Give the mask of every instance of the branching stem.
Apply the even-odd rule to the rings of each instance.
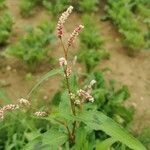
[[[69,77],[67,75],[67,70],[68,64],[64,67],[64,71],[66,83],[67,88],[70,100],[71,106],[72,111],[73,115],[76,115],[75,105],[73,99],[71,97],[71,90],[69,82]],[[67,49],[65,48],[62,38],[60,38],[64,53],[66,61],[68,62],[68,49],[70,47],[67,47]],[[76,124],[76,121],[74,121],[73,126],[72,133],[70,134],[71,138],[73,138],[72,140],[74,140],[74,138],[76,136],[74,136]]]

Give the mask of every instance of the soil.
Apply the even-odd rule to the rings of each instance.
[[[100,24],[99,29],[105,41],[105,48],[109,51],[111,56],[110,60],[106,60],[100,63],[96,69],[110,68],[111,70],[106,73],[106,79],[114,79],[120,84],[124,84],[128,85],[131,95],[127,105],[134,105],[136,109],[135,122],[135,128],[133,129],[138,130],[142,128],[146,125],[150,125],[150,112],[149,108],[150,104],[150,51],[142,51],[135,57],[129,57],[126,53],[127,49],[123,45],[120,39],[121,39],[119,34],[113,25],[108,21],[102,21],[101,22],[99,18]],[[42,65],[44,71],[35,73],[33,78],[27,81],[26,77],[27,73],[19,61],[12,58],[4,58],[0,57],[0,81],[4,83],[3,87],[9,97],[15,101],[19,98],[26,96],[26,95],[34,84],[36,83],[40,76],[46,73],[50,69]],[[50,18],[44,10],[37,8],[37,12],[34,16],[29,18],[25,18],[21,17],[19,10],[19,0],[7,0],[7,5],[13,14],[14,18],[14,26],[13,35],[10,39],[10,44],[16,42],[18,38],[24,34],[24,26],[30,25],[37,26],[41,22]],[[42,87],[40,91],[44,98],[45,97],[50,98],[54,92],[60,87],[59,81],[59,77],[54,77],[56,78],[49,79]],[[73,29],[75,23],[82,22],[79,16],[74,13],[67,24],[67,30],[69,31]],[[57,60],[61,56],[62,52],[60,45],[56,43],[56,49],[51,53]],[[75,54],[79,44],[78,45],[78,41],[71,51],[72,54]],[[102,12],[99,16],[103,16]]]

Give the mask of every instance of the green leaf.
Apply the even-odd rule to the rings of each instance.
[[[110,150],[112,144],[116,142],[116,139],[112,138],[109,138],[103,141],[100,141],[96,143],[96,150]]]
[[[68,138],[66,134],[62,132],[57,129],[50,129],[50,130],[43,134],[42,137],[42,142],[44,145],[48,145],[46,144],[53,146],[57,146],[58,149],[58,146],[60,146],[64,144],[67,140],[67,138]]]
[[[71,113],[72,115],[71,105],[68,93],[67,91],[66,91],[62,94],[61,99],[59,106],[59,112],[60,116],[61,116],[66,119],[69,120],[71,119],[72,121]]]
[[[77,128],[75,135],[75,143],[76,143],[73,148],[73,150],[93,150],[93,149],[95,146],[95,134],[94,132],[90,132],[92,131],[88,129],[90,128],[86,128],[85,126],[81,126]]]
[[[95,130],[100,130],[104,131],[104,132],[118,141],[119,141],[126,145],[132,149],[137,150],[146,150],[146,148],[135,138],[124,129],[118,124],[115,122],[113,120],[102,113],[98,111],[84,111],[79,115],[78,115],[77,119],[78,119],[86,124],[86,125]]]
[[[41,144],[41,139],[39,138],[35,138],[35,139],[31,141],[22,148],[24,150],[37,150],[38,148],[37,147],[41,146],[42,142]]]
[[[55,69],[51,70],[47,73],[44,75],[43,76],[39,81],[39,82],[35,84],[35,85],[31,90],[27,96],[28,99],[34,91],[46,80],[50,77],[54,76],[54,75],[62,73],[62,69],[61,68],[59,69]]]

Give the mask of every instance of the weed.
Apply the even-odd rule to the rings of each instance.
[[[33,88],[26,97],[27,99],[21,98],[16,104],[9,104],[1,107],[0,112],[0,118],[4,120],[0,123],[8,123],[8,127],[12,123],[16,123],[10,128],[4,126],[0,126],[4,128],[1,132],[4,132],[4,140],[0,142],[6,141],[7,137],[5,135],[13,137],[5,143],[2,143],[3,147],[11,146],[15,149],[23,149],[27,150],[32,149],[68,149],[72,150],[89,149],[93,150],[94,149],[98,150],[103,149],[109,149],[119,142],[122,144],[127,146],[132,149],[139,150],[146,150],[146,148],[135,138],[130,134],[121,126],[108,116],[115,116],[116,112],[120,118],[124,118],[127,122],[130,122],[130,115],[126,116],[127,112],[123,110],[120,111],[123,113],[118,114],[117,108],[122,108],[120,104],[126,99],[128,98],[129,94],[127,88],[123,86],[120,90],[115,91],[112,85],[110,86],[111,90],[109,91],[105,88],[104,81],[102,77],[101,73],[96,73],[90,77],[90,78],[84,85],[80,85],[77,80],[78,79],[76,71],[73,67],[68,58],[69,52],[72,45],[76,38],[80,33],[83,30],[84,26],[80,25],[77,26],[70,35],[66,46],[63,41],[64,33],[64,25],[69,16],[74,8],[71,5],[61,16],[58,21],[57,28],[57,35],[62,45],[64,56],[59,59],[60,68],[49,71]],[[61,93],[58,92],[55,98],[60,98],[59,103],[57,99],[58,106],[52,107],[50,112],[49,108],[48,110],[44,109],[49,106],[41,107],[37,112],[37,107],[34,107],[33,102],[28,100],[31,99],[32,94],[42,82],[57,74],[63,75],[62,76],[65,84],[64,89],[61,90]],[[105,139],[97,135],[98,132],[102,132],[106,134]],[[12,118],[7,121],[7,115],[11,111]],[[100,100],[104,100],[104,104],[100,104]],[[17,118],[16,122],[10,120],[15,118]],[[100,89],[104,90],[104,92],[100,94]],[[114,105],[116,109],[110,110]],[[99,96],[103,95],[104,99]],[[118,122],[122,123],[119,118]],[[14,113],[18,111],[21,113]],[[105,108],[101,108],[102,105]],[[21,128],[17,127],[21,125]],[[20,132],[22,134],[19,136]],[[24,112],[23,114],[20,112]],[[42,122],[39,120],[43,120]],[[38,124],[40,127],[39,129]]]

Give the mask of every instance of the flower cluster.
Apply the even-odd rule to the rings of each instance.
[[[22,97],[19,101],[19,104],[23,106],[30,106],[31,104],[29,101],[23,98]]]
[[[39,112],[35,112],[34,115],[38,117],[44,117],[48,115],[45,111],[37,111]]]
[[[5,113],[5,111],[14,110],[18,109],[19,107],[18,103],[17,105],[13,104],[9,104],[4,106],[3,107],[2,109]]]
[[[80,98],[81,99],[85,99],[91,102],[94,102],[94,99],[89,92],[81,89],[77,91],[77,93]]]
[[[80,26],[77,26],[71,34],[69,39],[68,40],[68,46],[71,46],[78,35],[84,27],[83,25],[78,25]]]
[[[19,109],[19,105],[18,104],[14,105],[16,104],[8,104],[4,106],[0,109],[0,119],[3,119],[4,118],[4,114],[8,111]]]
[[[79,105],[85,102],[85,100],[86,100],[93,103],[94,101],[94,99],[92,95],[91,94],[92,90],[92,86],[97,82],[94,80],[92,80],[89,85],[86,86],[85,90],[81,89],[77,91],[76,95],[74,94],[73,94],[70,96],[74,98],[71,99],[73,99],[75,104],[78,105]]]
[[[71,6],[63,13],[62,14],[58,21],[57,26],[57,34],[60,39],[63,35],[63,26],[65,22],[71,13],[73,9],[73,7]]]

